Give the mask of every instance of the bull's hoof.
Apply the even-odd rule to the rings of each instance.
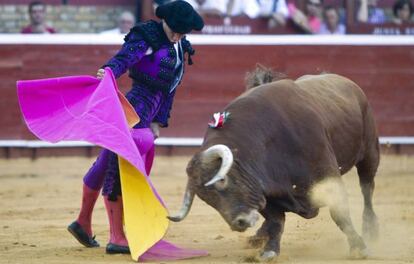
[[[248,242],[251,247],[255,248],[259,248],[263,246],[267,239],[266,237],[254,235],[254,236],[249,237]]]
[[[275,251],[265,251],[260,256],[256,255],[254,256],[249,256],[243,259],[243,262],[250,263],[271,262],[270,261],[276,260],[277,254]]]
[[[365,240],[366,241],[370,242],[374,242],[378,241],[379,235],[379,227],[377,219],[375,218],[370,219],[370,221],[364,219],[363,226],[363,237]]]
[[[261,261],[268,262],[266,261],[271,261],[277,257],[279,255],[274,251],[270,250],[268,251],[264,251],[261,255],[260,257]]]
[[[367,248],[362,249],[358,248],[351,248],[349,257],[352,259],[365,259],[369,256],[369,252]]]

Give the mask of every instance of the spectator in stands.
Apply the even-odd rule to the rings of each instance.
[[[385,13],[383,9],[378,7],[378,1],[376,0],[360,0],[360,4],[357,17],[359,22],[375,24],[380,24],[386,22],[386,17]]]
[[[326,6],[324,9],[323,14],[324,22],[321,26],[319,33],[320,34],[344,34],[346,33],[345,26],[344,24],[340,23],[340,17],[338,11],[335,7],[331,6]]]
[[[118,27],[113,29],[107,30],[100,33],[102,34],[120,34],[124,35],[128,33],[133,26],[135,25],[135,19],[134,15],[130,12],[129,11],[125,11],[123,12],[122,12],[118,19],[117,24],[118,22]]]
[[[319,33],[322,22],[321,15],[322,17],[322,12],[323,0],[307,0],[306,3],[305,12],[303,12],[297,8],[293,3],[289,3],[288,7],[289,9],[290,16],[294,24],[302,30],[303,32],[311,34],[315,34]]]
[[[185,0],[192,5],[194,9],[196,9],[199,13],[203,15],[220,16],[224,16],[227,14],[227,10],[228,0]]]
[[[260,10],[260,14],[259,12],[260,17],[265,17],[269,19],[268,25],[270,29],[279,25],[284,26],[286,25],[286,19],[288,18],[289,14],[288,8],[285,0],[256,0],[259,4]]]
[[[409,0],[398,0],[394,3],[393,8],[393,12],[394,16],[393,21],[396,24],[403,24],[412,22],[411,17],[412,19],[413,12],[414,10],[412,2]]]
[[[42,34],[47,34],[56,33],[56,30],[52,27],[47,25],[45,21],[46,15],[46,7],[44,3],[39,1],[34,1],[30,3],[28,7],[28,11],[30,19],[30,24],[22,29],[20,33],[29,34],[33,33]]]

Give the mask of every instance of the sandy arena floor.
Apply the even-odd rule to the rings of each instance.
[[[106,255],[103,247],[95,249],[83,248],[66,230],[66,226],[76,217],[80,203],[81,196],[82,176],[94,160],[84,158],[43,158],[35,161],[24,159],[0,160],[0,263],[38,264],[49,263],[86,263],[90,264],[107,263],[132,263],[130,256],[118,256]],[[308,221],[292,214],[287,215],[285,230],[282,240],[282,252],[276,262],[283,263],[413,263],[414,257],[414,157],[400,156],[384,156],[378,173],[374,204],[380,223],[381,239],[375,244],[371,245],[371,257],[365,260],[351,260],[347,258],[348,246],[345,237],[331,220],[327,209],[323,208],[319,216]],[[214,210],[197,198],[192,210],[186,220],[180,223],[172,223],[166,238],[178,245],[208,250],[211,256],[183,261],[179,263],[248,263],[258,251],[247,247],[246,239],[254,230],[243,233],[232,232],[224,221]],[[186,180],[185,167],[190,157],[158,157],[155,162],[152,178],[155,185],[171,210],[176,211],[180,206]],[[349,191],[351,215],[357,230],[361,230],[362,200],[355,170],[344,177]],[[94,219],[94,230],[101,245],[107,244],[108,226],[102,200],[100,199],[95,210]]]

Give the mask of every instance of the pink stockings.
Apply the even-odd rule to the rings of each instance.
[[[108,215],[109,223],[109,243],[121,246],[128,246],[128,242],[125,236],[123,222],[123,212],[122,197],[119,195],[116,201],[109,201],[108,196],[104,196],[105,207]],[[84,231],[92,238],[92,229],[91,225],[92,221],[92,214],[93,208],[97,199],[99,195],[99,191],[92,190],[84,184],[83,187],[82,206],[77,221],[81,226]]]
[[[81,209],[77,221],[85,232],[92,238],[91,220],[93,209],[104,181],[106,171],[108,167],[108,159],[110,151],[103,149],[97,160],[85,176],[84,180],[82,202]],[[122,197],[118,196],[117,201],[109,201],[107,196],[104,196],[104,200],[109,220],[110,228],[110,238],[109,242],[121,246],[127,246],[128,244],[123,231],[123,214]],[[144,162],[147,176],[149,175],[154,157],[154,138],[150,128],[144,128],[142,129],[132,129],[131,134]]]
[[[99,190],[97,191],[90,188],[86,185],[84,183],[83,188],[82,200],[81,209],[79,215],[76,221],[77,221],[85,232],[91,237],[92,237],[92,231],[91,227],[92,213],[94,206],[99,195]]]
[[[123,210],[122,197],[118,196],[116,201],[112,201],[108,200],[108,196],[104,196],[104,200],[106,209],[108,216],[110,227],[110,236],[109,243],[122,246],[129,246],[123,229]]]
[[[110,234],[109,243],[122,246],[129,246],[123,230],[123,210],[122,197],[120,196],[117,197],[117,201],[112,201],[108,200],[108,196],[104,196],[104,201],[109,221],[110,229]],[[82,206],[78,217],[76,221],[80,224],[83,230],[92,238],[92,231],[91,227],[92,213],[94,206],[99,195],[99,191],[94,190],[90,188],[84,184],[83,187]]]

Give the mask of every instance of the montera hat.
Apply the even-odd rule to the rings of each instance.
[[[194,30],[200,31],[204,27],[204,23],[202,18],[194,9],[190,4],[182,0],[178,0],[162,5],[158,6],[156,10],[156,16],[159,18],[164,20],[173,32],[184,34],[188,33]]]

